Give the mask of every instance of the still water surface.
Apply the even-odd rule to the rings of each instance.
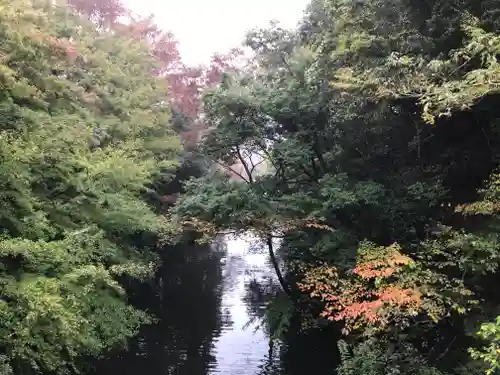
[[[262,308],[258,298],[252,298],[251,285],[267,284],[274,279],[274,273],[268,264],[266,254],[249,252],[249,243],[244,239],[226,239],[217,245],[209,247],[194,247],[171,250],[164,262],[164,266],[156,282],[156,287],[138,293],[137,304],[148,310],[159,319],[156,323],[143,328],[136,338],[131,341],[128,351],[113,354],[98,363],[95,375],[118,373],[122,375],[134,375],[145,373],[149,375],[208,375],[212,374],[235,375],[308,375],[313,371],[315,375],[333,374],[332,366],[321,363],[334,357],[335,343],[334,339],[326,345],[315,337],[299,338],[285,350],[270,345],[265,333],[259,326],[259,320],[251,320]]]

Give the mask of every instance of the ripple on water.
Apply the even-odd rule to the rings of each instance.
[[[231,374],[254,375],[258,373],[263,361],[268,353],[268,340],[265,334],[257,327],[256,323],[248,325],[251,318],[247,304],[244,300],[246,283],[253,278],[258,280],[270,274],[264,254],[247,254],[248,242],[241,240],[227,240],[227,257],[224,263],[224,275],[221,307],[224,312],[229,315],[229,319],[222,325],[220,335],[214,341],[214,349],[213,354],[217,361],[211,367],[210,374]]]

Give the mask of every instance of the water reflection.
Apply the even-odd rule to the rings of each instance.
[[[198,246],[191,247],[170,249],[164,258],[164,265],[153,287],[149,288],[145,286],[136,295],[136,304],[150,311],[158,320],[155,324],[144,326],[136,338],[132,340],[128,351],[111,355],[97,365],[96,375],[115,373],[135,375],[146,372],[151,375],[177,374],[182,375],[190,375],[207,374],[216,361],[213,352],[213,339],[220,334],[222,325],[230,324],[230,318],[224,314],[221,305],[223,290],[223,274],[220,260],[225,256],[226,250],[222,245],[215,249]]]
[[[150,375],[203,375],[216,374],[239,375],[301,375],[308,373],[311,369],[296,371],[300,366],[293,364],[298,360],[305,362],[309,361],[296,359],[308,351],[303,347],[293,344],[298,350],[270,343],[266,327],[261,327],[265,304],[276,291],[273,273],[267,263],[266,255],[249,251],[248,244],[242,239],[228,239],[211,247],[193,246],[186,248],[170,249],[165,256],[163,268],[152,287],[144,286],[136,295],[136,304],[148,310],[159,319],[155,324],[143,327],[139,335],[131,341],[129,351],[113,354],[98,363],[95,375],[118,373],[122,375],[135,375],[146,372]]]
[[[263,330],[256,329],[257,322],[248,324],[251,319],[245,298],[247,285],[252,280],[258,280],[270,275],[270,271],[266,263],[266,258],[264,254],[249,254],[248,249],[248,243],[243,239],[230,239],[226,240],[227,248],[227,260],[224,266],[224,280],[223,284],[222,309],[230,313],[232,325],[222,325],[220,334],[214,341],[214,354],[217,362],[210,373],[215,374],[234,374],[253,375],[258,373],[262,362],[268,354],[268,339]]]

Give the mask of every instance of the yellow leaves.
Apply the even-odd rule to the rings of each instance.
[[[307,228],[314,228],[320,230],[332,232],[334,231],[334,229],[327,225],[319,223],[313,222],[307,222],[303,225]]]
[[[459,205],[455,208],[455,212],[464,214],[465,215],[488,215],[495,214],[500,212],[500,201],[492,201],[487,200],[483,201],[466,204]]]
[[[382,278],[386,278],[403,270],[403,266],[407,266],[413,263],[412,259],[402,254],[399,251],[395,250],[387,254],[386,253],[384,259],[378,259],[368,260],[358,264],[353,270],[353,273],[364,279]]]

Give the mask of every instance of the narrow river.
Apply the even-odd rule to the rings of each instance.
[[[221,333],[214,341],[214,348],[213,353],[216,360],[212,365],[210,373],[227,375],[234,374],[257,374],[263,366],[269,352],[269,340],[259,326],[259,322],[249,323],[253,317],[249,311],[249,302],[244,299],[250,281],[263,282],[274,276],[267,264],[265,254],[253,254],[249,253],[248,241],[244,239],[226,239],[227,254],[223,261],[223,273],[224,277],[221,307],[224,314],[227,318],[221,328]]]
[[[335,340],[325,342],[325,338],[299,337],[287,344],[287,348],[270,346],[268,337],[260,326],[261,321],[257,316],[263,313],[265,296],[262,292],[264,286],[272,285],[275,277],[265,254],[252,252],[246,239],[227,239],[213,246],[171,249],[165,258],[164,265],[157,281],[158,286],[136,292],[136,304],[149,311],[159,319],[154,324],[144,327],[130,343],[128,350],[111,354],[97,363],[94,375],[107,375],[114,372],[123,375],[136,375],[144,372],[150,375],[208,375],[213,374],[236,375],[307,375],[313,371],[315,375],[334,374],[332,366],[323,364],[335,356]]]

